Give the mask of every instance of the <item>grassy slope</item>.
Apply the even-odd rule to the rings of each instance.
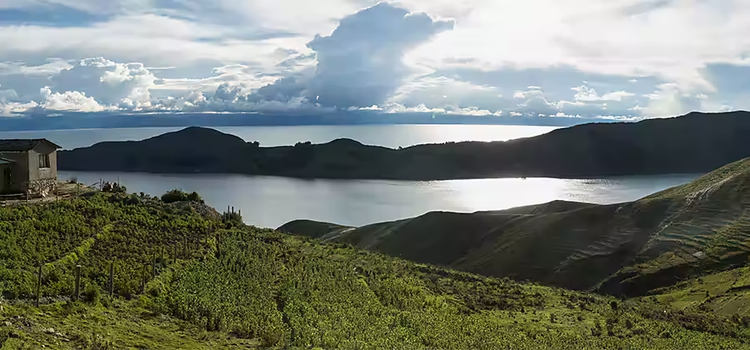
[[[647,244],[643,247],[633,265],[626,267],[602,285],[602,290],[613,291],[645,290],[644,286],[659,287],[666,287],[680,280],[746,265],[750,249],[750,158],[729,164],[690,183],[660,192],[640,200],[637,204],[670,203],[657,230],[653,232]]]
[[[12,306],[5,305],[0,313],[4,323],[0,328],[0,340],[9,337],[0,347],[1,350],[37,349],[42,347],[52,349],[155,349],[161,350],[184,349],[255,348],[259,346],[258,340],[241,339],[225,332],[209,332],[197,325],[145,309],[136,302],[126,302],[117,300],[106,305],[93,306],[88,304],[62,304],[42,305],[39,309],[23,304]]]
[[[744,316],[750,321],[750,268],[742,267],[685,281],[673,286],[656,291],[652,297],[663,303],[668,304],[675,308],[700,312],[713,312],[720,315],[727,316],[737,315]]]
[[[365,226],[357,229],[325,234],[321,232],[327,224],[308,224],[295,222],[282,226],[279,230],[308,236],[315,226],[315,236],[325,240],[346,242],[364,248],[416,261],[431,263],[480,274],[527,279],[574,289],[598,288],[604,292],[619,295],[644,295],[652,289],[668,286],[685,278],[744,265],[750,249],[750,158],[723,167],[688,184],[658,193],[635,202],[604,206],[565,202],[558,202],[501,211],[466,214],[435,212],[411,219]]]
[[[650,348],[661,349],[708,348],[740,349],[750,332],[743,324],[697,313],[679,314],[651,301],[627,301],[452,271],[397,259],[339,244],[322,244],[314,240],[234,224],[199,215],[184,206],[165,205],[153,200],[111,195],[97,195],[89,199],[79,199],[29,207],[0,208],[5,225],[0,227],[0,264],[3,280],[0,289],[8,300],[0,312],[0,339],[5,349],[49,347],[59,349],[86,348],[183,348],[187,349],[270,346],[375,349],[385,348],[502,349],[591,349]],[[46,303],[39,310],[17,298],[28,298],[33,287],[36,255],[46,261],[43,288]],[[72,284],[69,277],[74,264],[83,264],[86,303],[64,301]],[[107,261],[114,256],[120,263],[116,273],[116,301],[101,295]],[[139,294],[138,282],[144,270],[140,264],[157,255],[156,276],[146,273],[145,294]],[[173,257],[173,247],[186,248]],[[28,242],[38,236],[39,243]],[[163,259],[160,247],[166,247]]]

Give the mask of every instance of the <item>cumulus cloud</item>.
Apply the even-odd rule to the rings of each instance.
[[[703,94],[695,94],[680,88],[679,84],[673,83],[666,83],[658,86],[654,92],[645,96],[650,100],[645,107],[639,109],[644,117],[666,117],[679,115],[695,111],[703,111]]]
[[[53,93],[49,87],[44,87],[40,92],[42,102],[37,106],[46,110],[59,111],[69,111],[92,112],[104,111],[106,108],[101,105],[92,97],[87,97],[85,93],[74,91],[68,91],[61,93]]]
[[[453,28],[453,21],[435,20],[425,13],[409,13],[409,11],[386,3],[382,3],[342,19],[337,29],[329,36],[317,36],[307,46],[316,52],[318,63],[316,73],[310,82],[308,88],[308,95],[316,97],[317,101],[323,105],[350,106],[365,106],[383,102],[401,83],[410,72],[402,60],[405,53],[439,33]]]
[[[317,35],[306,46],[316,53],[317,64],[314,73],[308,76],[300,75],[283,79],[259,90],[256,99],[275,99],[286,100],[304,95],[310,102],[326,106],[337,106],[343,108],[354,106],[368,106],[383,103],[402,83],[412,72],[403,61],[403,57],[408,51],[432,38],[439,33],[453,28],[453,21],[435,20],[425,13],[411,13],[407,10],[388,3],[381,3],[341,19],[337,27],[330,36]]]
[[[119,105],[124,104],[128,106],[148,105],[151,99],[149,90],[154,84],[156,77],[140,63],[129,63],[125,64],[113,62],[101,57],[83,60],[51,77],[52,84],[51,89],[58,92],[81,92],[98,102],[107,105]]]
[[[601,96],[597,93],[595,89],[582,85],[580,86],[571,88],[574,91],[576,91],[575,99],[578,101],[621,101],[625,98],[632,97],[636,95],[626,91],[620,91],[608,92]]]

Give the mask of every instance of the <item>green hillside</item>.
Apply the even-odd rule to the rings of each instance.
[[[740,319],[728,319],[705,312],[679,311],[653,300],[625,300],[476,275],[406,261],[339,243],[322,243],[318,240],[242,225],[238,214],[219,214],[197,202],[166,204],[155,198],[99,193],[80,198],[26,206],[0,207],[0,343],[3,349],[121,349],[312,348],[339,349],[683,349],[687,348],[742,349],[750,338],[750,331]],[[39,261],[43,262],[42,299],[39,309],[33,303]],[[82,265],[81,301],[72,301],[75,265]],[[109,265],[115,262],[114,299],[107,295]]]
[[[750,267],[742,267],[681,282],[675,285],[658,290],[651,297],[662,303],[670,305],[674,308],[696,312],[709,312],[726,317],[743,317],[750,320]]]
[[[465,214],[457,213],[433,212],[414,218],[344,230],[337,226],[327,234],[321,231],[329,224],[293,222],[280,227],[280,231],[320,238],[325,241],[341,242],[407,259],[485,275],[535,281],[545,284],[580,290],[596,290],[613,295],[636,296],[648,294],[651,290],[672,285],[682,280],[743,265],[747,262],[750,249],[750,158],[728,165],[697,179],[691,183],[661,192],[635,202],[611,205],[598,205],[557,201],[540,205],[499,211]]]

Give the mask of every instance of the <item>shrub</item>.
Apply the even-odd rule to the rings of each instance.
[[[225,224],[225,228],[231,228],[237,226],[243,226],[244,222],[240,212],[236,212],[228,211],[229,212],[224,212],[222,215],[222,220]]]
[[[92,283],[88,283],[85,288],[82,295],[83,300],[92,304],[96,304],[100,302],[101,294],[100,288],[96,285]]]
[[[197,202],[204,203],[204,201],[198,193],[194,191],[194,192],[191,193],[187,195],[187,200]]]
[[[114,183],[112,187],[112,192],[115,193],[125,193],[127,192],[127,188],[125,186],[118,183]]]
[[[102,187],[102,191],[104,192],[117,193],[125,193],[127,192],[127,188],[125,186],[121,185],[118,183],[112,183],[106,182]]]
[[[174,189],[167,192],[161,196],[161,200],[165,203],[171,203],[183,201],[187,201],[188,199],[188,194],[185,192],[181,190],[177,189]]]
[[[190,201],[204,203],[204,201],[200,195],[196,192],[188,193],[179,189],[174,189],[167,192],[161,196],[161,200],[165,203],[171,203],[185,201]]]

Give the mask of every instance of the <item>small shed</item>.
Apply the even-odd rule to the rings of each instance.
[[[46,139],[5,139],[0,141],[0,194],[25,194],[29,196],[40,196],[44,197],[57,191],[57,150],[62,147]]]

